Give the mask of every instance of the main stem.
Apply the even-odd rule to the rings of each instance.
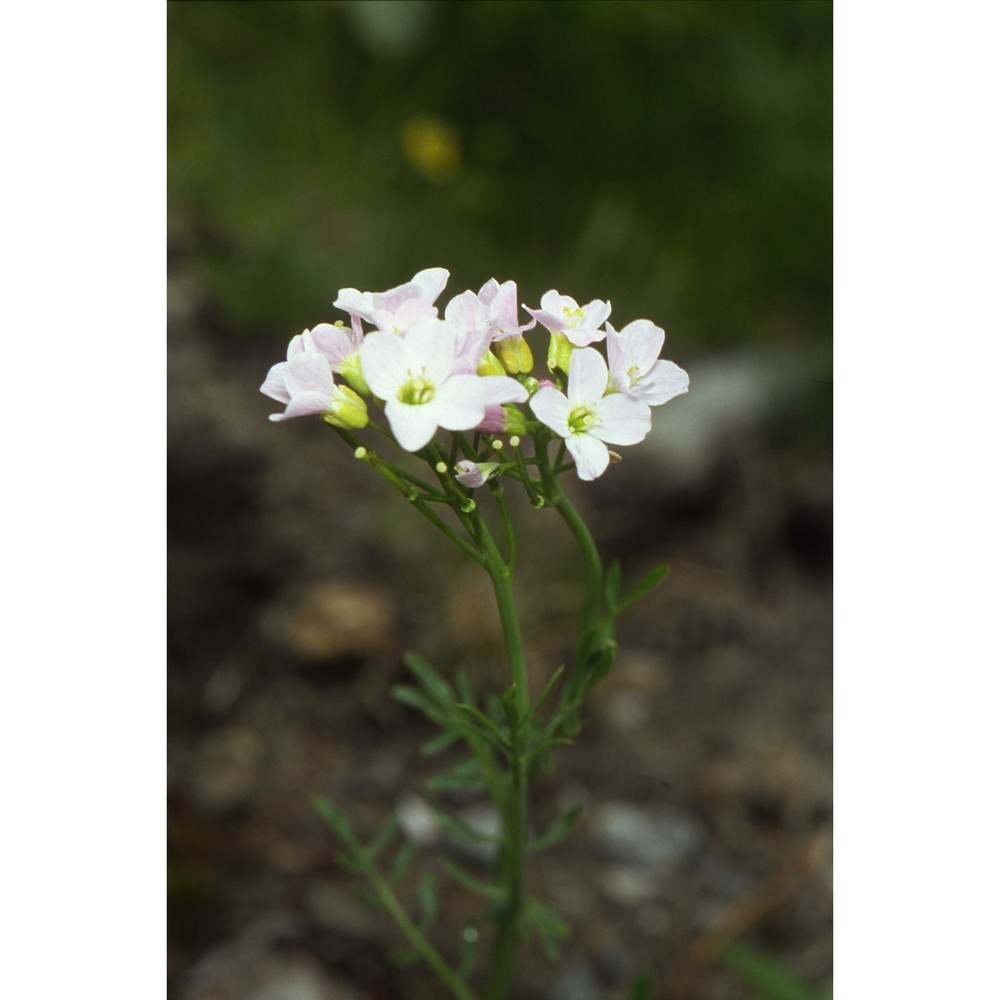
[[[521,935],[522,916],[525,902],[525,875],[528,841],[528,789],[524,722],[530,707],[526,665],[513,585],[512,571],[499,552],[484,521],[478,516],[477,525],[480,544],[492,582],[502,626],[517,725],[511,725],[512,757],[509,792],[503,819],[504,832],[500,877],[506,884],[506,899],[497,921],[497,933],[494,941],[486,989],[486,1000],[506,1000],[513,981]]]

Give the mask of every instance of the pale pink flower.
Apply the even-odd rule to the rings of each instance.
[[[650,406],[662,405],[675,397],[688,391],[689,381],[688,374],[673,362],[659,358],[665,339],[665,331],[647,320],[635,320],[618,332],[608,323],[607,346],[611,381],[615,389],[632,399],[640,400]]]
[[[532,316],[553,334],[563,334],[575,347],[583,347],[603,340],[607,333],[599,327],[607,321],[611,311],[610,303],[600,300],[594,300],[582,307],[572,298],[561,294],[551,289],[542,296],[540,309],[536,310],[524,307]]]
[[[459,370],[457,364],[457,333],[449,323],[432,318],[425,318],[416,322],[403,337],[382,331],[369,332],[360,348],[362,371],[374,394],[385,401],[386,417],[397,440],[406,451],[418,451],[430,441],[438,427],[457,431],[473,429],[483,418],[487,401],[486,380]]]
[[[293,352],[290,347],[289,359],[272,367],[260,389],[262,393],[286,405],[284,413],[270,415],[269,420],[278,421],[315,414],[322,414],[336,426],[358,428],[364,427],[368,423],[367,409],[363,400],[349,388],[336,385],[326,357],[317,351],[307,350]]]
[[[380,330],[399,333],[407,329],[420,319],[438,316],[434,303],[447,283],[449,272],[443,268],[429,268],[419,272],[408,282],[384,292],[370,293],[351,288],[340,290],[333,306],[347,312],[354,318],[373,324]]]
[[[567,395],[552,387],[541,388],[531,397],[529,405],[539,420],[564,439],[576,465],[579,479],[594,480],[605,471],[610,461],[607,444],[627,445],[638,443],[646,437],[651,427],[650,409],[646,404],[617,392],[606,396],[609,378],[608,367],[599,352],[592,348],[584,348],[573,352],[569,367]]]
[[[469,488],[477,488],[483,485],[495,475],[500,466],[499,463],[476,463],[469,460],[460,460],[456,466],[456,481]]]
[[[346,328],[342,325],[321,323],[311,330],[307,330],[293,338],[289,345],[288,352],[289,360],[293,354],[311,351],[320,353],[327,358],[331,370],[342,375],[356,391],[367,394],[369,390],[362,376],[358,351],[364,336],[359,327]]]

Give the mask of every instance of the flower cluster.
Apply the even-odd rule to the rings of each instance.
[[[597,300],[583,306],[554,290],[543,295],[538,310],[523,306],[531,320],[520,324],[516,283],[491,279],[477,292],[465,291],[448,301],[442,318],[436,305],[450,275],[444,268],[429,268],[398,287],[377,294],[342,288],[333,305],[347,314],[350,322],[323,323],[291,339],[286,360],[272,367],[260,390],[286,407],[271,420],[318,414],[335,427],[357,431],[371,422],[366,397],[380,402],[393,437],[406,451],[417,452],[429,445],[438,429],[499,434],[548,433],[563,440],[581,479],[592,480],[603,474],[612,457],[607,446],[640,443],[650,430],[651,409],[688,390],[688,375],[674,363],[659,358],[666,333],[648,320],[635,320],[617,332],[610,323],[611,304]],[[535,359],[524,335],[538,324],[550,333],[546,365],[550,376],[540,381],[531,375]],[[456,471],[458,481],[469,488],[479,486],[503,469],[465,460]],[[595,347],[605,342],[607,358]]]

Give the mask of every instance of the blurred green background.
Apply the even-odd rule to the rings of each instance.
[[[169,7],[169,220],[174,252],[184,255],[206,284],[220,328],[235,335],[271,337],[279,351],[284,337],[333,315],[329,304],[343,285],[373,290],[393,286],[425,266],[446,266],[452,271],[451,292],[480,285],[488,276],[519,281],[522,300],[534,304],[552,286],[579,299],[610,298],[619,321],[649,316],[682,338],[685,351],[760,340],[828,342],[831,320],[832,212],[832,5],[825,2],[384,2],[354,3],[172,3]]]

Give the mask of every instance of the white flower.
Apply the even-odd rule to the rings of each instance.
[[[649,432],[651,424],[650,408],[645,403],[618,393],[605,395],[609,380],[608,367],[599,352],[591,347],[575,350],[570,361],[567,395],[552,387],[541,387],[531,398],[529,404],[539,420],[564,439],[576,465],[579,479],[593,481],[605,471],[610,460],[607,444],[627,445],[641,442]]]
[[[428,268],[417,273],[409,282],[384,292],[370,293],[351,288],[341,289],[333,306],[348,312],[351,316],[370,323],[384,331],[399,333],[407,329],[418,320],[427,317],[437,317],[437,310],[433,304],[444,288],[450,274],[445,268]]]
[[[689,390],[688,374],[671,361],[658,359],[665,340],[665,331],[647,320],[637,320],[630,323],[619,333],[608,323],[607,345],[611,380],[615,389],[632,399],[640,400],[651,406],[660,405]]]
[[[431,440],[438,426],[455,431],[471,429],[483,420],[487,401],[487,390],[480,377],[457,370],[457,333],[448,323],[432,318],[419,319],[402,337],[392,333],[375,331],[366,336],[360,348],[362,372],[373,393],[385,402],[385,412],[393,433],[402,447],[411,452],[421,449]]]
[[[550,290],[542,296],[540,309],[536,310],[525,307],[526,311],[536,319],[553,334],[563,334],[575,347],[582,347],[603,340],[607,334],[599,328],[608,318],[611,312],[611,304],[601,300],[594,300],[581,308],[573,297],[562,295],[555,290]]]

